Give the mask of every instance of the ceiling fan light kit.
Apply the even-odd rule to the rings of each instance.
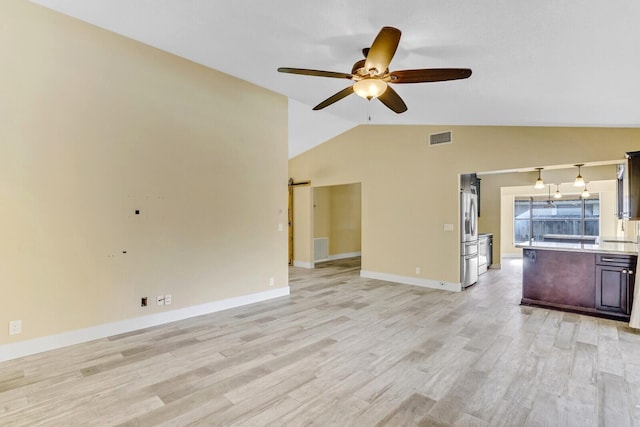
[[[370,100],[373,98],[377,98],[383,94],[386,90],[388,86],[383,80],[370,78],[358,81],[353,85],[353,89],[355,93],[359,96]]]
[[[399,84],[434,82],[469,78],[472,73],[471,69],[459,68],[423,69],[402,70],[390,72],[388,67],[397,49],[401,35],[401,31],[393,27],[383,27],[378,34],[370,47],[362,50],[365,59],[357,61],[353,66],[350,74],[337,72],[285,67],[278,68],[279,72],[285,73],[334,78],[344,78],[354,81],[354,84],[333,95],[314,107],[313,110],[320,110],[353,93],[369,100],[377,98],[387,107],[398,114],[407,111],[407,106],[395,90],[388,83]]]

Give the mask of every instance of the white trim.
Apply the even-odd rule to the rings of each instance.
[[[512,253],[502,253],[501,256],[503,258],[511,259],[515,259],[522,258],[522,252],[516,252]]]
[[[361,256],[361,252],[349,252],[351,253],[346,253],[331,255],[329,255],[328,260],[336,260],[349,258]]]
[[[381,280],[391,282],[436,289],[458,292],[462,291],[461,284],[462,283],[446,282],[427,279],[383,273],[361,270],[360,275],[361,277]]]
[[[501,264],[493,264],[488,268],[491,270],[500,270],[501,268]]]
[[[299,267],[303,268],[312,269],[314,268],[314,263],[312,262],[298,261],[294,260],[293,265],[295,267]]]
[[[221,311],[289,295],[290,291],[289,285],[280,288],[183,308],[95,326],[91,327],[0,346],[0,362],[90,341],[172,322]]]

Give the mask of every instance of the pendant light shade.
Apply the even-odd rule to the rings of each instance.
[[[544,189],[545,187],[544,183],[541,177],[541,170],[545,169],[543,168],[536,168],[534,169],[538,170],[538,177],[535,184],[534,188],[537,189]]]
[[[580,170],[583,165],[584,167],[584,164],[575,164],[574,166],[578,167],[578,174],[574,182],[574,186],[579,187],[585,187],[585,182],[583,178],[580,173]]]
[[[586,186],[586,183],[583,191],[581,195],[582,198],[586,198],[590,197],[590,194]]]
[[[562,198],[562,195],[559,190],[559,184],[556,184],[556,192],[554,194],[554,198],[557,199],[558,199]]]

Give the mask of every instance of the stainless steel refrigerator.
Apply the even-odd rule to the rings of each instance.
[[[478,201],[474,186],[471,189],[460,192],[460,204],[461,208],[460,217],[461,243],[460,258],[460,278],[463,289],[476,283],[478,278],[478,232],[477,228],[478,220]]]

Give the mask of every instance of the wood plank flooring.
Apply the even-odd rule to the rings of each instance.
[[[640,426],[640,334],[619,322],[536,308],[519,306],[521,269],[516,260],[504,262],[503,270],[489,270],[476,285],[458,294],[359,278],[359,258],[324,263],[314,270],[290,268],[291,296],[87,343],[0,364],[0,426],[151,426],[162,425],[185,426],[507,426]]]

